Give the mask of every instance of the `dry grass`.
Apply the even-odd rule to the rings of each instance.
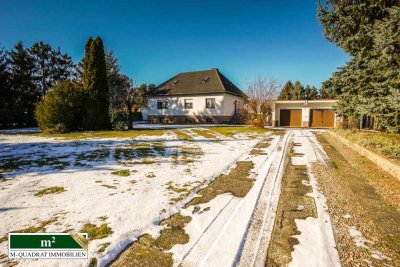
[[[303,180],[309,182],[309,178],[306,166],[293,165],[289,158],[282,181],[282,190],[279,201],[270,245],[269,245],[267,257],[267,266],[287,266],[291,261],[291,254],[294,245],[298,244],[298,240],[293,235],[301,234],[297,229],[295,222],[296,219],[305,219],[308,217],[316,217],[316,207],[313,199],[305,194],[312,192],[312,188],[302,183]],[[291,148],[289,155],[290,158],[296,155]],[[298,209],[299,205],[303,206],[303,209]]]
[[[192,193],[193,189],[194,188],[189,185],[184,185],[181,187],[179,187],[175,186],[173,182],[169,182],[166,189],[171,193],[174,194],[176,194],[176,196],[171,198],[170,200],[170,204],[175,204],[175,203],[183,200]]]
[[[202,203],[206,203],[215,198],[218,194],[229,193],[237,197],[244,197],[248,192],[252,188],[254,180],[247,178],[251,175],[249,173],[254,164],[250,161],[239,161],[233,169],[227,174],[220,175],[205,188],[199,191],[198,194],[202,196],[195,198],[186,205],[186,207]]]
[[[225,136],[227,137],[234,138],[236,134],[244,133],[245,134],[263,134],[269,132],[269,130],[265,129],[258,128],[250,126],[222,126],[218,127],[209,127],[208,129],[215,132]]]
[[[251,150],[250,155],[266,155],[268,154],[261,149],[263,149],[268,148],[270,144],[271,139],[267,139],[259,143]]]
[[[57,194],[67,191],[63,188],[65,187],[49,187],[51,188],[47,188],[39,191],[34,195],[40,197],[44,195],[51,194]]]
[[[204,138],[209,139],[214,139],[218,137],[210,131],[209,131],[206,129],[191,129],[191,131]]]
[[[101,245],[97,252],[100,253],[104,252],[107,247],[112,243],[109,242],[108,242],[101,244]]]
[[[117,171],[111,172],[111,174],[121,176],[128,176],[130,175],[130,171],[128,170],[121,170]]]
[[[147,267],[151,266],[164,267],[169,267],[173,266],[172,253],[166,253],[163,249],[156,246],[155,244],[156,240],[149,234],[143,235],[135,242],[114,261],[110,266],[116,266],[121,267],[130,266]]]
[[[163,129],[148,129],[144,130],[138,129],[137,130],[125,131],[91,131],[75,132],[60,134],[36,133],[26,133],[26,134],[35,136],[50,137],[59,138],[69,140],[95,139],[108,138],[136,138],[143,135],[150,136],[161,136],[167,131]]]
[[[176,135],[177,139],[184,141],[189,141],[193,140],[193,137],[186,132],[187,131],[180,130],[176,130],[172,132]]]
[[[145,267],[150,266],[168,267],[173,266],[172,254],[165,251],[170,249],[177,244],[186,244],[189,240],[189,236],[185,233],[183,228],[191,221],[191,217],[187,216],[183,216],[179,213],[177,213],[159,224],[167,226],[167,228],[161,231],[160,236],[156,239],[147,234],[143,235],[118,257],[110,266],[141,266]]]
[[[106,225],[108,224],[103,224],[99,226],[97,226],[93,224],[88,223],[87,225],[86,223],[80,231],[82,233],[88,233],[89,240],[102,239],[112,234],[113,232],[111,228]]]
[[[49,220],[48,220],[40,222],[40,224],[36,226],[31,226],[27,228],[17,230],[9,231],[12,233],[33,233],[44,232],[46,231],[46,227],[51,224],[57,222],[57,217],[54,218]],[[8,235],[4,235],[0,240],[0,243],[8,240]]]
[[[111,189],[117,189],[117,187],[115,186],[103,184],[101,186]]]
[[[337,129],[335,132],[345,138],[354,143],[370,150],[376,153],[386,157],[400,164],[400,134],[393,134],[378,132],[374,132],[353,130],[349,130]]]

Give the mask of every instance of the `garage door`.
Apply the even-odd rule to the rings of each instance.
[[[311,112],[311,127],[334,128],[334,113],[332,110],[324,109],[312,109]]]
[[[280,111],[280,126],[299,127],[301,127],[302,113],[301,109],[283,109],[281,110]]]

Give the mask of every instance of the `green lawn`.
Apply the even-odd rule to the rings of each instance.
[[[378,132],[361,131],[355,130],[350,130],[336,129],[335,132],[340,135],[344,137],[350,141],[356,144],[366,148],[376,153],[384,156],[400,164],[400,134],[393,134]]]

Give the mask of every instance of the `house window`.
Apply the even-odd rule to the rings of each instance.
[[[187,109],[192,109],[193,107],[193,100],[191,99],[185,99],[184,102],[184,108]]]
[[[157,103],[157,108],[160,109],[167,109],[168,107],[168,102],[164,100],[158,100]]]
[[[206,108],[209,109],[215,109],[215,98],[206,98]]]

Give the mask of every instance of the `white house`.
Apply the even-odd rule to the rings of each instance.
[[[148,92],[148,120],[152,123],[227,123],[232,121],[244,99],[245,94],[215,68],[201,71],[180,73]]]
[[[315,100],[281,100],[275,101],[272,111],[272,126],[277,127],[277,126],[290,127],[303,127],[326,128],[332,128],[337,127],[340,122],[340,117],[336,116],[333,109],[337,101],[330,99],[319,99]]]

